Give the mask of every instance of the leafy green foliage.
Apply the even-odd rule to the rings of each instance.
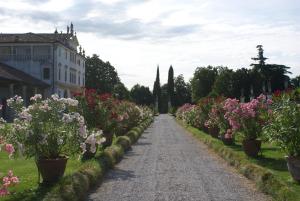
[[[174,71],[172,65],[171,65],[169,69],[168,76],[168,93],[170,102],[172,107],[175,106],[175,100],[174,85]]]
[[[130,92],[130,96],[132,101],[139,105],[145,105],[149,106],[153,104],[153,96],[149,88],[149,87],[142,86],[138,84],[137,84],[133,86]]]
[[[130,93],[123,83],[119,83],[115,85],[114,85],[112,94],[116,99],[121,100],[129,100],[130,94]]]
[[[271,141],[276,143],[281,148],[290,156],[300,156],[300,109],[297,103],[293,101],[291,101],[289,97],[284,95],[281,101],[277,103],[272,113],[270,123],[263,129],[265,133]]]
[[[120,83],[120,78],[119,80],[118,74],[114,67],[108,62],[105,62],[100,59],[98,55],[95,54],[91,57],[87,57],[86,62],[86,81],[85,86],[88,88],[92,88],[97,90],[97,92],[101,94],[106,93],[112,93],[115,85]]]
[[[212,88],[218,73],[217,68],[210,66],[206,67],[199,67],[195,70],[194,75],[191,81],[192,96],[192,100],[193,102],[197,102],[200,98],[207,96],[212,90]]]
[[[189,84],[185,82],[183,75],[180,75],[176,77],[174,81],[175,95],[175,106],[177,107],[181,106],[186,103],[190,103],[191,101],[191,88]]]

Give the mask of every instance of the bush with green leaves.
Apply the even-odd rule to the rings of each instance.
[[[281,97],[280,101],[277,100],[270,116],[269,124],[264,127],[263,130],[264,133],[271,142],[275,142],[279,147],[283,149],[288,156],[293,156],[300,157],[300,106],[294,101],[290,100],[290,96],[285,95]]]

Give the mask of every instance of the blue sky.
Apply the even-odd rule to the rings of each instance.
[[[249,66],[252,62],[250,58],[256,56],[256,45],[263,44],[265,51],[265,56],[269,58],[268,63],[275,63],[290,66],[294,76],[300,74],[300,0],[253,0],[249,1],[231,0],[86,0],[14,0],[8,1],[0,0],[0,25],[2,33],[19,32],[52,32],[56,29],[66,32],[66,27],[72,20],[80,42],[85,49],[88,55],[99,54],[102,59],[110,61],[116,68],[123,82],[129,88],[138,83],[152,87],[156,71],[156,66],[160,64],[161,78],[161,83],[166,83],[168,67],[172,64],[176,75],[183,74],[187,80],[192,77],[194,71],[197,66],[222,65],[235,69]]]

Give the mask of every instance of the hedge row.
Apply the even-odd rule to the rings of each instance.
[[[63,177],[61,181],[52,188],[46,195],[42,201],[76,201],[83,200],[87,196],[87,192],[96,184],[102,181],[104,174],[116,164],[121,160],[124,154],[139,138],[147,127],[152,123],[153,119],[150,119],[145,121],[138,126],[129,131],[125,136],[121,136],[117,138],[115,142],[112,146],[108,147],[104,150],[104,154],[100,156],[95,158],[95,160],[88,161],[83,164],[78,171],[68,176]]]
[[[220,156],[232,166],[236,168],[239,172],[249,179],[255,182],[258,189],[267,194],[272,196],[274,200],[279,201],[294,201],[293,192],[286,184],[278,180],[271,171],[267,169],[252,163],[245,157],[239,155],[232,149],[220,143],[217,139],[213,138],[199,130],[193,127],[186,125],[182,121],[177,120],[178,123],[186,129]]]

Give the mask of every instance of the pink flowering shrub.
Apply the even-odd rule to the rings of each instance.
[[[185,123],[197,128],[201,128],[202,124],[201,123],[200,117],[201,119],[200,113],[201,115],[200,107],[196,105],[186,104],[177,109],[176,116],[177,118],[185,122]]]
[[[243,134],[244,139],[255,139],[261,135],[262,129],[266,122],[266,117],[270,104],[272,104],[272,101],[268,101],[264,95],[261,95],[255,99],[254,99],[247,103],[241,103],[236,99],[229,99],[231,98],[226,99],[223,107],[226,112],[224,116],[228,121],[231,128],[230,133],[239,132]]]
[[[2,185],[0,182],[0,197],[2,197],[6,196],[10,194],[9,190],[9,186],[10,187],[17,185],[19,182],[19,178],[13,175],[13,171],[11,170],[9,170],[7,175],[3,177],[2,178]]]
[[[209,111],[208,119],[205,123],[205,126],[209,128],[213,128],[215,127],[219,128],[219,134],[220,134],[222,138],[224,138],[228,139],[233,138],[233,133],[230,126],[229,122],[224,116],[226,112],[224,108],[225,101],[224,98],[219,98],[219,100],[215,102],[211,109],[210,113]]]

